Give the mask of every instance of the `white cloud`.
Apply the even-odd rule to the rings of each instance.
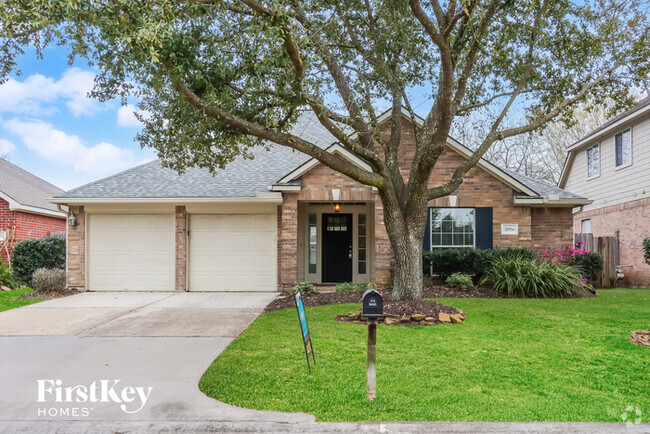
[[[135,106],[131,104],[127,104],[126,106],[121,106],[117,111],[117,122],[118,126],[125,127],[139,127],[143,125],[135,116],[134,112],[136,112],[140,115],[142,115],[146,118],[151,114],[146,111],[138,110]]]
[[[0,86],[0,112],[36,115],[44,115],[56,113],[58,109],[56,105],[63,101],[74,117],[91,116],[101,110],[102,105],[95,100],[88,98],[87,94],[93,89],[95,74],[89,71],[85,71],[75,67],[68,69],[58,81],[40,74],[34,74],[21,81],[11,78],[5,83]]]
[[[36,120],[24,121],[15,118],[3,123],[5,129],[19,137],[29,150],[33,151],[43,158],[58,164],[71,167],[76,171],[101,175],[122,170],[142,162],[138,160],[131,150],[118,147],[110,143],[103,142],[90,146],[79,137],[54,128],[52,124]]]
[[[12,154],[16,147],[11,141],[4,139],[0,138],[0,157]]]

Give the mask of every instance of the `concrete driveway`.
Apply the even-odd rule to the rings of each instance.
[[[201,375],[218,355],[259,315],[267,304],[276,297],[276,293],[83,293],[75,296],[45,302],[0,313],[0,431],[9,426],[2,421],[92,421],[230,421],[307,422],[315,420],[310,415],[262,412],[238,408],[208,398],[197,388]]]

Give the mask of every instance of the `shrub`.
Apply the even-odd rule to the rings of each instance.
[[[502,248],[498,247],[493,250],[491,259],[500,258],[500,257],[513,258],[517,257],[532,260],[536,260],[539,258],[539,254],[535,251],[531,249],[524,247],[512,247]]]
[[[334,289],[335,291],[336,292],[351,291],[358,290],[362,290],[367,289],[368,284],[366,283],[360,283],[356,284],[348,282],[344,282],[344,283],[337,284]]]
[[[537,263],[536,261],[519,257],[500,257],[495,259],[482,280],[480,284],[491,283],[496,291],[511,297],[529,297],[533,298],[566,297],[584,295],[588,289],[587,283],[582,278],[580,271],[573,267],[564,265],[558,265],[548,262]]]
[[[32,276],[35,271],[40,268],[65,268],[65,240],[51,237],[40,239],[30,239],[19,241],[14,245],[12,253],[12,268],[14,277],[17,281],[26,285],[30,285]]]
[[[473,282],[471,276],[461,273],[455,273],[446,279],[446,284],[451,287],[456,288],[463,290],[467,290],[473,287]]]
[[[64,290],[66,286],[66,274],[64,270],[59,268],[40,268],[33,273],[32,280],[33,287],[36,291],[51,292],[60,292]]]
[[[425,268],[428,273],[429,268],[432,274],[439,275],[445,279],[455,273],[461,273],[478,277],[482,276],[489,265],[491,255],[493,251],[470,248],[452,248],[450,249],[435,249],[432,251],[428,251],[423,254]]]
[[[16,289],[18,286],[15,281],[13,277],[12,271],[6,266],[4,262],[0,258],[0,286],[5,286],[11,289]]]
[[[309,295],[313,294],[318,293],[316,287],[312,284],[308,282],[303,281],[298,283],[294,286],[294,287],[291,293],[295,294],[300,291],[302,295]]]
[[[581,272],[583,277],[589,281],[589,283],[593,283],[597,276],[598,272],[602,270],[603,266],[603,258],[599,253],[591,252],[579,243],[577,243],[573,246],[568,246],[567,249],[558,251],[549,249],[543,255],[544,260],[557,265],[563,265],[572,266],[576,268]]]
[[[603,268],[603,257],[598,253],[592,252],[590,253],[586,253],[572,257],[570,264],[576,267],[582,274],[585,279],[591,284],[595,281],[598,274]]]
[[[645,238],[643,242],[644,258],[647,264],[650,265],[650,237],[646,238]]]

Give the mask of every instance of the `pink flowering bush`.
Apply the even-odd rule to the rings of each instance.
[[[584,242],[580,243],[576,243],[572,246],[567,246],[566,250],[554,250],[549,246],[546,252],[542,254],[542,259],[547,262],[559,265],[573,266],[579,270],[584,278],[584,283],[591,284],[595,281],[598,274],[603,269],[603,257],[598,253],[592,252],[583,246]]]

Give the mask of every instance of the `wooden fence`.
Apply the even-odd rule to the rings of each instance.
[[[619,238],[608,236],[600,237],[596,237],[589,233],[574,233],[574,241],[578,246],[583,247],[592,252],[599,252],[603,258],[603,270],[599,273],[593,285],[598,288],[610,288],[615,286],[616,282],[616,266],[620,264],[619,249]]]

